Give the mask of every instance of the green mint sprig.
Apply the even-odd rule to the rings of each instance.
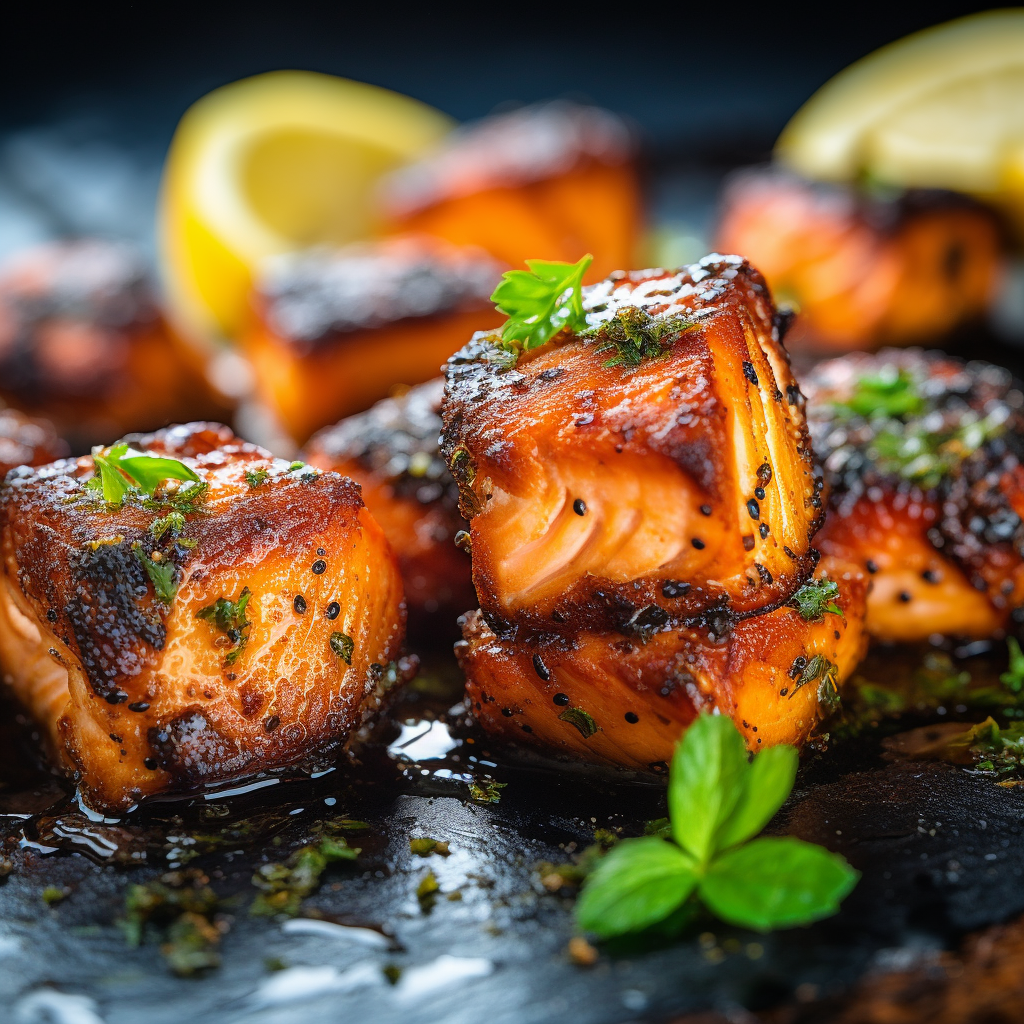
[[[624,840],[611,849],[588,879],[576,906],[576,919],[582,928],[603,938],[638,931],[663,921],[678,910],[694,909],[698,901],[725,922],[762,931],[808,923],[833,914],[860,876],[843,858],[821,847],[792,837],[754,839],[781,806],[794,785],[797,765],[796,749],[786,746],[769,747],[749,762],[744,742],[733,723],[725,716],[700,715],[676,747],[671,768],[668,796],[671,839],[652,836]]]
[[[114,505],[121,505],[132,490],[139,490],[151,498],[162,483],[170,479],[186,481],[196,484],[202,483],[201,478],[189,467],[179,460],[131,451],[127,443],[122,442],[109,448],[96,447],[92,453],[96,475],[84,484],[90,490],[101,490],[105,501]]]
[[[505,347],[525,351],[540,347],[564,329],[576,330],[586,324],[581,292],[583,276],[594,258],[588,254],[575,263],[540,260],[525,260],[530,271],[514,270],[506,272],[491,297],[497,309],[509,318],[502,328],[502,342]]]

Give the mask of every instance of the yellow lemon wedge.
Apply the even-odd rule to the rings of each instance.
[[[236,338],[246,321],[253,275],[265,257],[315,244],[342,244],[367,236],[374,227],[373,187],[382,174],[423,154],[454,126],[447,116],[417,101],[377,87],[317,73],[282,70],[248,78],[217,89],[195,103],[179,122],[165,165],[158,215],[160,259],[170,314],[185,337],[203,346]]]
[[[899,186],[940,187],[1013,202],[1006,190],[1006,160],[1024,144],[1024,9],[1015,8],[972,15],[924,30],[884,47],[850,66],[825,84],[793,117],[778,140],[776,152],[782,161],[810,178],[850,181],[864,175]]]

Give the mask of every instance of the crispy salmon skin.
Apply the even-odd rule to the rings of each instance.
[[[363,506],[357,484],[337,474],[282,462],[217,425],[196,423],[126,439],[135,452],[178,460],[198,481],[164,480],[148,494],[133,486],[119,503],[88,485],[99,469],[92,456],[12,471],[0,493],[2,552],[0,655],[5,679],[40,724],[62,766],[78,778],[84,802],[98,810],[118,813],[153,793],[189,789],[307,761],[346,742],[377,709],[400,676],[394,664],[403,638],[405,612],[398,569],[382,532]]]
[[[582,291],[589,329],[577,334],[566,333],[517,358],[501,348],[497,335],[481,334],[448,362],[442,450],[461,489],[463,514],[470,519],[474,584],[488,621],[500,632],[522,625],[536,631],[571,631],[578,628],[632,631],[692,620],[713,608],[741,615],[779,606],[810,577],[816,558],[810,543],[823,512],[799,394],[779,337],[770,296],[761,276],[739,257],[714,255],[678,272],[655,270],[616,274]]]

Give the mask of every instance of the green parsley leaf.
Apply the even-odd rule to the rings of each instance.
[[[718,831],[733,812],[743,793],[748,765],[747,751],[742,738],[729,717],[721,715],[700,715],[689,727],[677,747],[672,761],[668,799],[673,838],[700,863],[705,863],[714,851]]]
[[[93,449],[92,455],[97,475],[85,485],[91,489],[101,489],[105,501],[111,504],[121,504],[131,489],[139,490],[152,497],[160,485],[170,479],[202,483],[201,478],[190,468],[179,460],[140,453],[128,454],[132,450],[123,442],[106,449],[100,447]]]
[[[246,481],[251,489],[256,489],[268,479],[269,475],[268,469],[263,468],[255,470],[246,470],[244,474]]]
[[[234,646],[224,659],[228,665],[235,663],[242,653],[248,643],[248,631],[252,623],[246,618],[246,609],[252,595],[248,587],[245,586],[236,602],[222,597],[217,599],[213,604],[203,608],[196,613],[196,618],[211,622],[222,632],[226,634]]]
[[[820,579],[810,581],[794,593],[788,604],[794,607],[805,621],[821,621],[826,612],[842,616],[842,610],[835,602],[839,594],[838,582],[832,580]]]
[[[790,746],[778,745],[762,751],[754,758],[746,774],[746,786],[732,814],[726,821],[715,839],[718,850],[724,850],[746,841],[761,832],[782,805],[792,789],[795,781],[799,758],[796,749]]]
[[[564,329],[574,330],[586,324],[581,292],[582,278],[594,258],[588,254],[574,264],[562,262],[539,260],[525,260],[530,271],[514,270],[506,272],[491,297],[497,309],[509,318],[502,328],[502,340],[505,346],[528,351],[541,346]]]
[[[576,908],[577,920],[583,928],[604,938],[642,929],[666,918],[691,894],[698,880],[693,859],[677,846],[659,838],[647,837],[618,844],[601,860],[586,882]]]
[[[840,902],[854,887],[860,875],[843,858],[815,845],[790,837],[778,838],[762,838],[723,854],[714,860],[700,884],[700,898],[720,918],[730,923],[763,931],[809,923],[837,912]]]
[[[132,550],[138,560],[141,564],[154,588],[155,595],[158,600],[167,605],[171,604],[177,592],[176,569],[174,562],[168,558],[158,562],[148,555],[140,541],[135,541],[132,546]]]
[[[150,526],[150,532],[153,538],[158,541],[169,531],[175,536],[181,532],[185,526],[185,520],[183,514],[177,511],[172,511],[166,515],[155,520]]]
[[[1024,654],[1019,643],[1016,638],[1011,636],[1006,640],[1009,654],[1009,661],[1008,670],[1000,675],[1000,682],[1008,689],[1014,693],[1020,693],[1024,687]]]

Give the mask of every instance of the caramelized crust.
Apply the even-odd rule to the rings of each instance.
[[[801,382],[808,397],[808,420],[831,493],[827,522],[814,541],[824,554],[858,565],[872,575],[872,585],[868,600],[868,629],[875,637],[908,642],[940,633],[984,639],[1006,628],[1012,613],[1024,603],[1024,411],[1024,398],[1006,370],[980,362],[964,363],[939,353],[889,350],[873,356],[853,355],[822,363]],[[857,414],[849,403],[865,409],[864,381],[898,381],[891,402],[910,402],[913,410],[896,416],[877,408],[873,414]]]
[[[360,483],[364,502],[386,534],[401,570],[410,616],[410,627],[437,625],[477,604],[470,577],[470,559],[454,543],[455,534],[469,527],[458,511],[458,489],[438,451],[444,381],[438,378],[411,389],[400,397],[382,400],[365,413],[352,416],[314,436],[306,450],[306,461],[322,470],[333,470]]]
[[[243,340],[256,374],[256,393],[294,440],[304,442],[315,430],[364,409],[388,395],[396,385],[414,385],[435,376],[444,362],[477,329],[501,321],[488,300],[501,275],[501,267],[479,248],[458,247],[427,237],[407,237],[350,246],[336,251],[320,250],[280,257],[269,264],[255,296],[253,325]]]
[[[891,198],[867,195],[849,186],[809,182],[782,171],[748,172],[736,178],[726,192],[717,243],[722,250],[742,253],[762,270],[778,299],[796,303],[801,313],[788,340],[790,347],[833,352],[908,344],[938,337],[984,312],[995,289],[1003,260],[998,227],[991,213],[978,204],[951,193],[912,190]]]
[[[864,574],[838,565],[828,565],[839,585],[842,615],[825,613],[820,622],[806,622],[794,608],[785,607],[735,623],[720,637],[705,626],[662,631],[642,642],[610,633],[581,633],[573,644],[557,641],[534,644],[498,639],[478,612],[464,618],[464,640],[455,650],[467,678],[467,692],[474,716],[488,733],[510,742],[545,749],[578,760],[664,772],[681,733],[702,709],[732,716],[751,750],[779,743],[802,745],[838,701],[837,688],[863,655]]]
[[[67,445],[57,434],[52,424],[42,419],[33,419],[16,410],[0,407],[0,482],[9,470],[20,465],[40,465],[68,455]]]
[[[462,491],[462,511],[471,521],[473,578],[482,608],[499,633],[521,624],[535,631],[616,630],[629,634],[712,614],[747,615],[783,604],[810,575],[817,555],[809,545],[822,513],[799,393],[773,321],[774,310],[762,277],[740,258],[714,255],[676,274],[659,270],[619,274],[583,291],[591,332],[561,336],[522,357],[512,369],[493,335],[481,335],[448,362],[442,450]],[[634,323],[659,340],[665,352],[632,365],[609,365],[613,340]]]
[[[142,257],[131,245],[92,239],[48,244],[24,252],[0,270],[0,396],[14,406],[53,421],[59,433],[80,450],[129,429],[152,429],[175,419],[208,412],[213,401],[199,374],[188,366],[180,346],[160,316]]]
[[[628,129],[618,117],[604,110],[561,101],[527,107],[470,124],[453,132],[435,153],[388,176],[382,190],[384,208],[394,230],[423,232],[455,243],[478,245],[513,267],[530,258],[575,261],[589,251],[595,258],[587,279],[595,281],[614,270],[632,265],[642,217],[639,191],[631,161],[633,146]]]
[[[213,424],[192,424],[129,439],[134,449],[184,460],[209,487],[198,502],[176,499],[170,488],[145,501],[137,491],[120,506],[109,506],[98,492],[83,487],[95,472],[91,456],[12,471],[0,494],[3,593],[0,599],[0,653],[5,679],[39,722],[62,766],[77,775],[85,802],[98,810],[121,811],[154,792],[185,790],[306,761],[345,742],[377,709],[398,676],[391,663],[399,653],[405,618],[399,574],[384,536],[361,502],[358,485],[334,473],[297,470]],[[212,610],[218,601],[236,602],[251,593],[242,616],[250,625],[218,621]],[[170,603],[162,601],[146,564],[173,565]],[[153,524],[175,510],[183,517],[161,529]]]

